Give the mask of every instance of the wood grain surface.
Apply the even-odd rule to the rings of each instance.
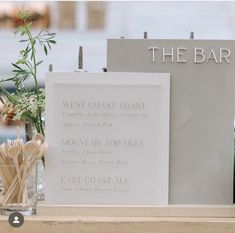
[[[19,228],[14,228],[9,225],[7,216],[0,216],[0,233],[235,233],[235,205],[225,206],[176,206],[154,207],[109,207],[105,206],[101,207],[89,206],[48,206],[41,202],[38,205],[37,212],[38,214],[34,216],[25,217],[25,223]]]

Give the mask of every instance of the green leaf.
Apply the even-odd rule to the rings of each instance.
[[[48,52],[48,51],[45,45],[44,46],[44,51],[47,56]]]
[[[15,103],[16,101],[12,95],[12,94],[7,91],[2,85],[0,85],[0,89],[5,96],[6,94],[6,96],[9,100],[10,102]]]
[[[15,70],[15,69],[11,71],[14,73],[26,73],[28,71],[24,70]]]
[[[55,33],[47,33],[43,35],[46,36],[51,36],[53,37],[57,34]]]
[[[49,43],[54,44],[56,44],[56,41],[54,40],[49,40]]]
[[[41,65],[39,64],[43,63],[43,60],[39,61],[37,64],[36,62],[36,66]]]
[[[21,40],[18,42],[26,42],[30,40],[28,39],[23,39],[25,40]]]
[[[1,100],[2,104],[6,105],[5,104],[3,100],[0,95],[0,102]]]
[[[12,81],[16,78],[13,77],[11,78],[5,79],[4,82]]]
[[[20,70],[23,70],[21,67],[13,63],[11,63],[13,66]]]

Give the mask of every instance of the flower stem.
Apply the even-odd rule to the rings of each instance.
[[[31,49],[32,53],[31,55],[33,63],[33,68],[32,72],[35,84],[35,92],[37,97],[37,101],[39,101],[39,89],[37,77],[37,67],[35,51],[35,38],[34,38],[29,30],[27,30],[27,34],[31,45]],[[43,127],[42,116],[41,110],[39,108],[38,116],[39,124],[37,128],[36,126],[37,132],[38,132],[43,134],[44,136],[44,131]]]

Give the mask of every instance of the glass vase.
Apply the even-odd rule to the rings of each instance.
[[[45,190],[44,173],[44,165],[42,161],[43,160],[39,161],[38,161],[36,169],[37,177],[37,185],[38,201],[44,201],[45,199]],[[25,128],[26,142],[32,140],[33,136],[37,133],[37,131],[33,124],[30,122],[26,122],[25,124]]]
[[[6,165],[0,164],[0,173],[1,181],[2,185],[0,195],[0,213],[3,215],[9,215],[13,212],[19,212],[25,216],[32,215],[36,214],[36,208],[38,199],[37,188],[37,171],[36,166],[30,167],[24,164],[18,165]]]

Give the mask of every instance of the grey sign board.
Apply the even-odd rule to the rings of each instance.
[[[233,200],[233,131],[234,109],[235,49],[235,42],[224,40],[167,40],[145,39],[108,39],[107,64],[108,72],[150,72],[171,73],[171,105],[170,109],[171,113],[170,128],[170,169],[169,198],[170,204],[232,204]]]

